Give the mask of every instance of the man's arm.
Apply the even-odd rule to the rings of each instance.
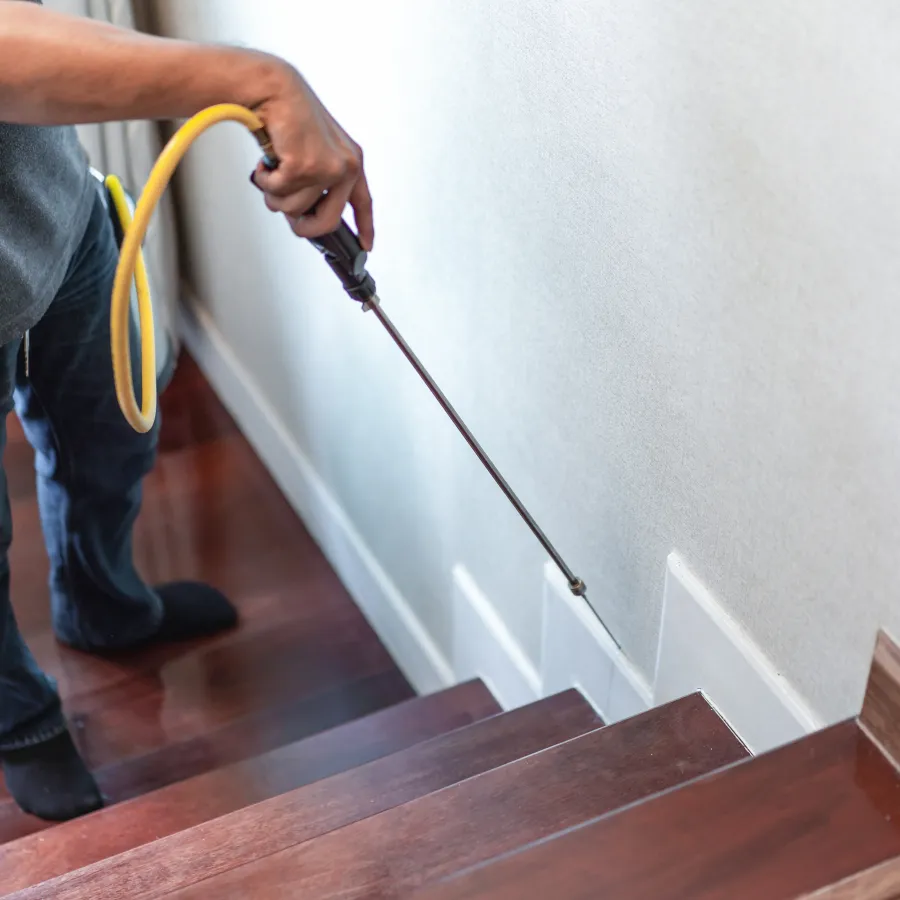
[[[191,115],[218,102],[237,102],[253,109],[273,95],[285,80],[287,65],[270,56],[227,47],[208,46],[144,35],[95,21],[67,16],[21,0],[4,0],[0,5],[0,120],[26,124],[74,124],[132,119],[180,118]]]
[[[298,236],[312,237],[334,230],[348,201],[354,208],[361,241],[368,250],[374,238],[371,201],[363,170],[361,150],[331,116],[296,70],[280,58],[254,51],[159,38],[55,12],[22,0],[0,0],[0,121],[40,125],[186,117],[216,103],[235,102],[255,110],[266,125],[281,163],[275,173],[259,168],[254,181],[264,191],[269,209],[285,213]],[[304,215],[326,191],[328,195],[311,217]]]

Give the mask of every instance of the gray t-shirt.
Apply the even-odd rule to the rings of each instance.
[[[73,256],[85,232],[97,190],[97,182],[90,174],[86,155],[73,128],[25,126],[0,122],[0,345],[20,337],[41,318],[60,287]]]

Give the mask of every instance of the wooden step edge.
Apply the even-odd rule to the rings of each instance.
[[[349,897],[398,897],[427,883],[603,815],[748,757],[748,751],[701,694],[694,694],[608,727],[600,728],[316,838],[297,843],[277,853],[261,852],[255,859],[177,893],[178,898],[271,896],[276,885],[290,895],[318,900],[331,895],[323,886],[336,887],[330,873],[340,872],[340,893]]]
[[[100,897],[156,898],[185,884],[206,880],[240,863],[241,854],[255,858],[255,839],[264,839],[272,852],[329,832],[573,738],[603,727],[602,722],[580,693],[573,689],[461,728],[399,752],[106,859],[13,894],[19,900],[93,900]],[[243,836],[239,846],[229,845],[225,838],[232,832]]]
[[[396,752],[503,711],[480,678],[429,695],[412,698],[240,762],[227,765],[52,828],[0,846],[0,892],[20,890],[236,810]]]
[[[900,646],[883,628],[878,634],[863,703],[858,719],[859,726],[896,768],[900,769]]]

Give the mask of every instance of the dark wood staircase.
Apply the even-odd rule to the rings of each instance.
[[[240,604],[243,623],[234,633],[180,648],[152,648],[122,659],[94,659],[56,646],[45,617],[28,604],[18,612],[42,664],[58,678],[77,740],[111,802],[103,811],[57,826],[26,816],[0,791],[0,896],[62,900],[148,900],[155,898],[373,898],[574,900],[580,898],[823,900],[891,900],[900,895],[900,650],[883,634],[879,640],[861,716],[754,759],[700,693],[606,726],[575,689],[505,713],[479,680],[417,698],[215,400],[182,405],[184,393],[207,390],[189,365],[165,400],[170,418],[160,468],[151,476],[141,544],[144,568],[159,578],[211,574]],[[13,478],[17,504],[34,500]],[[263,560],[249,570],[234,553]],[[231,533],[229,509],[244,521]],[[171,544],[171,523],[183,531]]]
[[[551,835],[746,758],[746,750],[699,694],[611,727],[604,726],[578,692],[574,690],[501,714],[480,682],[475,682],[416,699],[288,746],[173,785],[69,823],[13,841],[0,848],[0,887],[11,896],[68,898],[194,896],[270,897],[290,886],[291,895],[307,897],[395,896],[440,876]]]
[[[900,775],[889,749],[897,746],[900,651],[885,635],[881,636],[862,715],[754,759],[699,693],[606,727],[575,689],[503,714],[479,680],[401,703],[265,753],[175,783],[85,817],[0,846],[1,896],[79,900],[99,898],[380,898],[414,896],[429,900],[465,898],[751,898],[883,900],[900,897]]]

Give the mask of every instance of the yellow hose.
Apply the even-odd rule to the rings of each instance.
[[[124,190],[116,177],[111,175],[106,182],[124,233],[111,299],[111,352],[116,393],[119,405],[127,421],[137,432],[146,433],[153,427],[157,413],[157,388],[156,355],[152,303],[142,252],[142,246],[150,220],[179,163],[195,140],[210,127],[221,122],[232,121],[243,124],[253,133],[265,153],[272,155],[271,143],[259,117],[249,109],[235,104],[220,104],[202,111],[186,122],[169,141],[153,167],[132,218]],[[130,346],[130,307],[132,282],[136,287],[140,321],[142,402],[139,408],[134,390]]]

